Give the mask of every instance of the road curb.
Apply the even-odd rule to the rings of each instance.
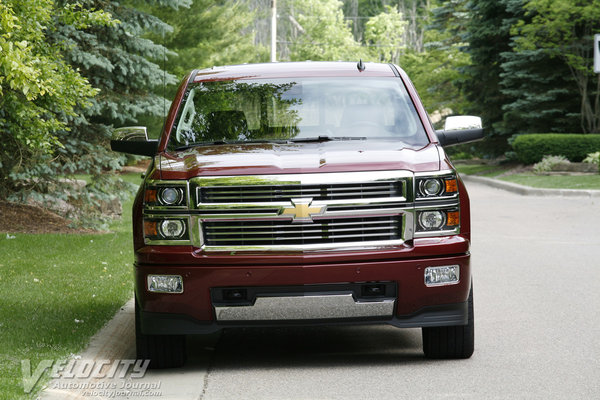
[[[581,197],[600,198],[600,190],[588,190],[566,189],[549,189],[535,188],[490,178],[470,175],[460,175],[464,182],[473,182],[483,184],[495,188],[522,195],[539,196],[551,196],[574,197]]]

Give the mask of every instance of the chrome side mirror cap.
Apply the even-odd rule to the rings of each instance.
[[[445,119],[444,130],[435,131],[439,142],[442,146],[450,146],[479,140],[483,139],[483,130],[481,118],[476,116],[452,116]]]
[[[125,127],[114,129],[110,142],[111,148],[114,151],[122,152],[130,154],[146,156],[153,156],[156,154],[158,146],[158,140],[152,140],[148,139],[147,130],[145,126],[134,126],[132,127]]]
[[[482,129],[482,121],[480,117],[476,116],[450,116],[446,118],[444,126],[444,131],[464,130],[473,129]]]

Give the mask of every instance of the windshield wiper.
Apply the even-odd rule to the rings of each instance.
[[[334,137],[330,136],[314,136],[316,137],[294,138],[289,140],[292,142],[299,142],[303,143],[308,142],[319,142],[336,141],[359,140],[367,140],[367,137],[345,136]]]
[[[343,136],[336,137],[321,135],[320,136],[285,139],[266,139],[244,140],[220,140],[191,143],[173,148],[176,151],[180,151],[199,146],[221,145],[244,144],[269,143],[287,143],[291,142],[298,143],[323,142],[334,141],[366,140],[368,137]]]
[[[175,151],[179,151],[188,149],[199,146],[212,145],[216,145],[229,144],[228,142],[222,141],[208,141],[204,142],[201,142],[191,143],[184,145],[179,146],[174,148],[173,150]]]
[[[244,144],[270,143],[287,143],[289,140],[281,139],[256,139],[254,140],[224,140],[206,141],[200,142],[190,143],[186,145],[179,146],[174,148],[175,151],[179,151],[184,150],[191,148],[200,146],[221,145]]]

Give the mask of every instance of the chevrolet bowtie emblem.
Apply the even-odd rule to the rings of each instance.
[[[303,198],[299,199],[291,199],[292,207],[285,207],[281,215],[292,215],[292,222],[312,222],[312,216],[319,215],[323,213],[325,208],[324,206],[311,206],[312,202],[312,198]]]

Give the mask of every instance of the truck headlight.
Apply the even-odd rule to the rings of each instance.
[[[180,188],[167,187],[159,189],[159,198],[161,202],[166,205],[180,205],[183,198],[183,190]]]
[[[425,230],[438,230],[444,225],[445,221],[445,214],[440,211],[423,211],[419,213],[419,223],[421,227]]]
[[[152,217],[144,219],[144,236],[147,243],[150,244],[182,244],[181,241],[189,241],[189,233],[187,219],[168,217],[164,218]],[[169,243],[169,241],[178,241],[173,243]]]
[[[419,233],[436,232],[453,231],[457,233],[460,226],[460,214],[458,209],[435,209],[433,210],[421,210],[417,211],[417,221],[416,232]]]
[[[458,191],[456,176],[453,174],[451,175],[436,177],[418,177],[416,181],[416,198],[421,200],[441,197],[445,198],[455,196]]]
[[[145,187],[144,198],[145,206],[152,208],[186,208],[187,204],[186,196],[187,190],[185,186],[181,186],[167,181],[155,181],[150,183]]]
[[[419,188],[420,193],[426,197],[437,196],[442,192],[443,186],[440,180],[435,178],[431,178],[429,179],[425,179],[420,181]]]
[[[185,224],[182,220],[176,219],[168,219],[163,221],[159,225],[159,229],[162,236],[166,239],[176,239],[180,238],[184,235],[186,230],[185,228]]]

